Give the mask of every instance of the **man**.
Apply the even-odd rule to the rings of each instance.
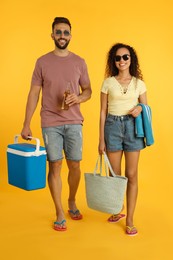
[[[80,111],[80,103],[87,101],[91,96],[92,92],[86,64],[82,58],[68,50],[68,45],[71,39],[71,25],[69,19],[62,17],[56,17],[52,25],[52,32],[51,36],[55,44],[55,49],[39,58],[36,63],[32,78],[30,91],[28,96],[24,124],[21,134],[24,139],[28,139],[32,134],[30,127],[31,120],[38,103],[40,93],[42,89],[41,125],[43,137],[47,153],[47,157],[49,164],[48,182],[50,190],[55,206],[57,219],[54,223],[54,229],[58,231],[64,231],[67,229],[65,217],[61,200],[62,185],[60,173],[62,165],[63,150],[69,171],[68,175],[69,193],[68,204],[69,208],[68,212],[71,218],[75,220],[82,220],[82,215],[78,209],[75,200],[80,178],[80,161],[82,158],[82,129],[83,117]],[[65,99],[65,104],[70,108],[66,110],[62,106],[67,85],[70,92]]]

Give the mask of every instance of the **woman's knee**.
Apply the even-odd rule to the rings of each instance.
[[[128,178],[128,182],[132,184],[133,184],[137,183],[138,177],[137,175],[137,171],[133,171],[135,172],[126,172],[126,177]]]

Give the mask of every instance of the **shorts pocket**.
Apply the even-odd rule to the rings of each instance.
[[[113,119],[112,117],[108,115],[106,119],[105,124],[107,126],[113,125],[115,120],[114,121],[114,117]]]

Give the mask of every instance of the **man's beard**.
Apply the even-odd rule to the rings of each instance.
[[[59,44],[59,41],[58,41],[54,39],[55,44],[57,48],[62,50],[67,48],[68,44],[69,44],[70,40],[67,41],[68,40],[62,39],[66,41],[66,43],[63,45]],[[61,40],[61,39],[60,38],[60,40]]]

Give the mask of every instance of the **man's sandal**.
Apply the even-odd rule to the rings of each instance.
[[[110,216],[107,220],[107,221],[111,223],[115,223],[119,221],[124,218],[125,218],[125,214],[114,214]]]
[[[72,218],[70,219],[77,220],[81,220],[83,217],[79,210],[77,209],[76,211],[70,210],[68,210],[69,216]]]
[[[138,232],[135,226],[129,227],[131,226],[126,226],[126,234],[130,236],[134,236],[138,234]]]
[[[66,222],[65,218],[64,220],[63,220],[60,222],[55,221],[54,224],[54,229],[57,231],[66,231],[67,229],[68,228],[64,225]]]

